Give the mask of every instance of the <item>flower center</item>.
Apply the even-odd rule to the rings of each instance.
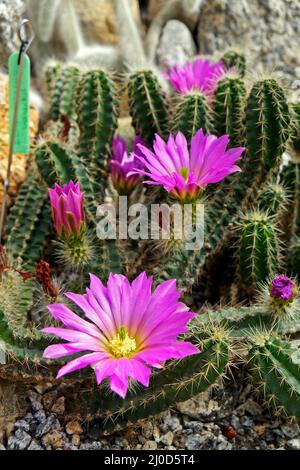
[[[189,174],[188,176],[189,171],[187,167],[182,167],[180,170],[180,175],[185,179],[186,183],[188,179]]]
[[[130,358],[136,350],[136,342],[134,338],[130,337],[125,326],[121,326],[118,332],[115,336],[111,341],[109,346],[112,354],[117,358]]]

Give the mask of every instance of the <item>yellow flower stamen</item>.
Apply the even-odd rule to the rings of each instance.
[[[189,173],[189,171],[187,167],[184,167],[180,169],[180,175],[184,178],[186,182],[188,181]]]
[[[127,331],[126,327],[122,326],[119,330],[115,337],[111,340],[109,345],[110,351],[114,357],[119,358],[130,358],[137,349],[136,341],[134,338],[130,337]]]

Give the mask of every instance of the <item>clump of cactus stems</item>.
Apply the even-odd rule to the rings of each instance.
[[[0,367],[0,377],[29,384],[61,382],[62,389],[76,397],[67,404],[69,415],[81,416],[86,422],[96,418],[102,432],[111,432],[158,413],[205,390],[222,378],[237,356],[236,343],[255,386],[276,409],[299,420],[299,366],[291,341],[300,329],[299,289],[300,257],[298,223],[286,227],[284,214],[296,211],[295,167],[281,168],[281,158],[287,146],[295,145],[295,133],[291,129],[290,111],[282,86],[273,78],[260,79],[249,88],[243,80],[244,64],[241,56],[226,54],[222,65],[205,62],[206,72],[217,69],[222,72],[208,88],[201,83],[183,92],[163,90],[155,73],[146,67],[132,70],[126,82],[129,112],[138,141],[116,147],[119,131],[117,88],[112,77],[104,70],[80,71],[73,67],[53,66],[47,71],[49,120],[39,141],[32,149],[28,175],[8,216],[5,241],[6,252],[0,252],[0,338],[7,352],[7,364]],[[188,251],[182,240],[154,240],[101,239],[97,237],[98,205],[112,201],[116,207],[123,194],[130,195],[131,203],[142,203],[149,208],[152,202],[191,204],[204,203],[204,245]],[[237,298],[245,305],[218,309],[209,296],[205,299],[206,309],[193,313],[199,309],[197,293],[199,278],[204,272],[209,282],[216,282],[216,269],[209,269],[221,257],[228,265],[222,265],[222,280],[225,290],[238,292]],[[170,338],[164,349],[150,347],[146,337],[155,311],[162,315],[161,333],[157,325],[157,344]],[[59,245],[65,262],[57,261],[53,247]],[[106,343],[101,331],[110,331],[110,325],[114,325],[110,341]],[[121,378],[115,364],[122,362],[124,373]],[[176,84],[176,74],[170,71],[169,81]],[[170,94],[178,105],[170,109]],[[55,326],[52,322],[43,302],[48,304]],[[76,304],[73,312],[64,297]],[[68,329],[56,328],[56,322],[63,323]],[[113,392],[107,390],[108,381]]]

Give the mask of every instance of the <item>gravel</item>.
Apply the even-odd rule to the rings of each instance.
[[[9,449],[26,450],[144,450],[185,450],[230,450],[257,449],[264,450],[287,449],[300,450],[300,432],[297,426],[275,417],[258,402],[253,400],[253,391],[250,385],[241,385],[243,378],[238,378],[235,382],[216,387],[208,392],[203,393],[167,412],[138,424],[134,427],[105,437],[101,436],[96,422],[91,424],[81,423],[75,419],[69,420],[65,413],[65,402],[57,390],[37,391],[30,392],[29,397],[30,404],[26,414],[15,421],[13,430],[8,439],[0,446],[0,450]]]

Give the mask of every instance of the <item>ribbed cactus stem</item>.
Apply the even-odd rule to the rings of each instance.
[[[45,201],[48,197],[46,187],[36,173],[31,168],[31,171],[21,187],[18,196],[17,200],[9,215],[7,223],[7,231],[6,248],[12,259],[22,257],[23,253],[27,250],[29,244],[32,236],[39,222],[44,206]],[[33,257],[39,254],[36,252]]]
[[[221,58],[221,61],[228,69],[233,67],[235,68],[237,73],[243,78],[245,76],[246,70],[246,58],[244,54],[236,51],[234,50],[230,50],[224,54]]]
[[[211,122],[211,111],[206,97],[200,93],[192,93],[179,98],[175,108],[174,119],[173,132],[182,131],[189,142],[201,127],[205,133],[209,133],[212,127]]]
[[[62,183],[66,184],[75,178],[74,170],[71,159],[66,149],[58,143],[47,141],[38,146],[35,151],[35,157],[38,169],[42,177],[48,186],[51,187],[56,183]]]
[[[102,71],[90,71],[81,78],[78,88],[77,103],[77,107],[78,123],[80,131],[80,135],[78,147],[78,152],[82,160],[87,166],[94,180],[102,183],[104,188],[107,186],[107,162],[108,154],[117,125],[118,109],[116,99],[116,92],[114,84],[106,73]]]
[[[76,87],[77,87],[80,75],[79,70],[75,67],[66,67],[60,74],[56,82],[51,95],[51,107],[50,111],[51,119],[55,120],[59,119],[61,115],[65,115],[71,118],[74,116],[76,107],[75,96]]]
[[[270,182],[265,185],[260,192],[258,201],[260,210],[266,212],[270,215],[279,216],[284,212],[287,207],[289,199],[288,197],[288,193],[286,189],[283,185],[278,183],[276,182]]]
[[[214,115],[214,126],[216,134],[219,136],[226,134],[230,135],[230,147],[240,146],[244,144],[245,136],[245,127],[244,110],[246,95],[246,88],[242,79],[228,76],[219,81],[215,92]]]
[[[264,282],[278,271],[279,263],[279,245],[276,225],[270,216],[264,212],[254,211],[243,216],[239,224],[239,272],[242,280],[248,287],[257,286]]]
[[[148,145],[152,146],[154,135],[156,133],[163,137],[166,137],[168,130],[168,113],[166,97],[157,79],[152,71],[148,70],[132,73],[129,79],[128,87],[130,112],[136,132],[143,137],[145,141]]]
[[[287,143],[290,133],[290,115],[287,101],[283,90],[276,80],[272,79],[264,79],[255,83],[251,91],[247,101],[246,112],[246,120],[247,136],[249,156],[249,169],[256,172],[258,164],[262,166],[262,176],[271,169],[278,171],[281,157],[286,148]]]
[[[291,130],[290,149],[293,155],[293,158],[297,159],[299,158],[300,160],[300,103],[295,103],[297,104],[292,104],[291,109],[291,115],[292,121]]]
[[[258,331],[251,337],[254,343],[249,352],[249,369],[259,390],[263,395],[267,403],[275,408],[278,413],[291,417],[298,421],[300,420],[300,378],[299,355],[296,349],[291,346],[291,344],[276,337],[271,337],[267,334]]]

